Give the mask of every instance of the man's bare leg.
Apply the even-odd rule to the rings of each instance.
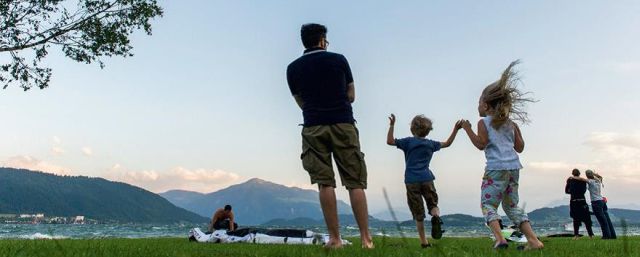
[[[342,242],[340,237],[338,216],[337,213],[337,205],[336,201],[335,188],[331,186],[319,185],[319,197],[321,206],[323,213],[324,218],[330,238],[329,242],[324,246],[331,248],[342,248]]]
[[[369,231],[368,222],[368,210],[366,197],[365,193],[363,189],[350,189],[349,192],[350,200],[353,212],[357,223],[359,227],[362,245],[362,248],[372,248],[374,247],[371,236]]]

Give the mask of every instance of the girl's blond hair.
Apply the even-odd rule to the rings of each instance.
[[[521,82],[518,73],[512,68],[521,62],[517,60],[510,63],[510,64],[505,70],[499,80],[489,85],[483,90],[481,98],[491,109],[492,120],[491,125],[497,129],[499,128],[510,120],[525,123],[529,122],[528,114],[525,110],[526,103],[535,102],[533,98],[526,97],[531,93],[529,92],[521,92],[517,86]]]
[[[422,137],[426,137],[432,129],[432,121],[428,118],[423,115],[417,115],[412,119],[410,129],[413,135],[416,136]]]

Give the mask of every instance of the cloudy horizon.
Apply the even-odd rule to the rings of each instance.
[[[604,192],[612,206],[633,206],[640,191],[640,123],[634,110],[640,109],[640,49],[636,46],[640,39],[640,3],[632,1],[604,2],[595,1],[477,2],[381,2],[373,5],[365,1],[325,1],[322,6],[310,1],[193,1],[188,4],[161,0],[166,16],[153,21],[153,36],[136,34],[132,39],[134,57],[105,59],[105,69],[68,60],[54,47],[45,61],[54,70],[49,89],[24,91],[14,86],[0,91],[0,112],[4,120],[0,141],[0,166],[34,169],[58,174],[91,176],[129,183],[159,193],[173,188],[208,193],[255,177],[285,185],[314,189],[300,162],[300,126],[303,117],[288,91],[285,74],[286,66],[303,52],[298,32],[302,23],[315,22],[327,25],[331,51],[344,54],[349,61],[355,78],[356,100],[353,106],[370,177],[367,193],[372,214],[386,209],[381,188],[386,188],[396,209],[406,208],[403,175],[404,166],[402,152],[385,144],[389,113],[397,115],[396,137],[409,136],[409,119],[421,113],[434,120],[434,129],[428,138],[445,140],[457,119],[477,120],[477,99],[484,86],[493,82],[510,61],[521,59],[522,88],[539,101],[527,107],[533,123],[521,126],[527,148],[521,156],[521,201],[529,211],[564,199],[564,182],[573,168],[598,170],[605,178]],[[443,213],[462,213],[480,216],[479,190],[484,164],[483,153],[475,149],[461,130],[452,146],[435,154],[431,165]],[[346,189],[337,189],[340,200],[348,200]]]

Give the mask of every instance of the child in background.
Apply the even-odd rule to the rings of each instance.
[[[486,159],[486,165],[481,188],[481,203],[483,214],[496,239],[495,249],[507,249],[509,245],[501,233],[500,224],[501,217],[496,209],[502,204],[503,209],[511,221],[515,223],[526,237],[528,242],[526,247],[518,248],[524,250],[541,249],[545,246],[537,237],[530,224],[528,217],[522,208],[518,208],[518,189],[519,171],[522,167],[518,154],[524,150],[524,143],[521,132],[514,119],[523,122],[528,122],[527,114],[522,108],[525,103],[534,101],[518,90],[515,86],[519,80],[513,68],[520,61],[513,61],[503,73],[500,79],[486,87],[480,96],[478,110],[479,116],[484,117],[477,123],[478,129],[477,135],[472,129],[471,124],[467,119],[463,121],[462,126],[473,144],[480,150],[484,150]]]
[[[434,239],[438,239],[442,237],[442,222],[438,205],[438,196],[433,182],[435,178],[429,166],[433,153],[443,148],[449,147],[454,140],[458,130],[461,128],[461,122],[457,122],[450,136],[446,142],[440,142],[427,139],[426,137],[432,129],[432,124],[431,120],[422,115],[415,116],[411,123],[411,132],[413,136],[400,139],[394,139],[394,126],[396,119],[395,115],[391,114],[389,118],[390,122],[387,138],[387,145],[393,145],[404,151],[406,164],[405,173],[405,182],[407,193],[407,201],[415,221],[421,242],[421,247],[426,248],[432,246],[425,237],[424,226],[425,212],[423,198],[427,205],[427,209],[432,217],[431,221],[432,225],[432,229],[431,234]]]

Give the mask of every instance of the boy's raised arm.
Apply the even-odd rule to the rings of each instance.
[[[450,146],[453,142],[454,141],[458,131],[461,127],[462,126],[462,122],[460,121],[458,121],[454,126],[453,130],[451,134],[448,139],[444,142],[441,142],[441,148],[445,148]]]
[[[387,144],[390,145],[395,145],[394,132],[394,126],[396,119],[396,118],[394,114],[391,114],[389,118],[389,122],[390,122],[389,128],[387,136]]]

